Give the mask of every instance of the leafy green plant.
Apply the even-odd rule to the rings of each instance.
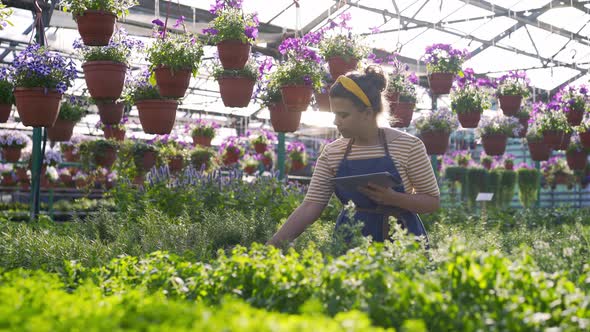
[[[517,178],[516,172],[509,170],[502,170],[499,187],[498,194],[498,198],[496,201],[499,207],[504,209],[509,208],[515,193]]]
[[[210,28],[204,29],[202,32],[209,36],[210,41],[215,44],[229,40],[237,40],[246,43],[253,43],[258,35],[258,19],[256,14],[244,14],[241,9],[241,2],[237,2],[230,0],[216,1],[216,5],[212,8],[211,12],[217,15],[210,24]]]
[[[158,150],[156,146],[139,141],[137,141],[133,143],[132,153],[133,155],[133,159],[136,166],[141,165],[143,161],[143,157],[146,152],[154,152],[157,154]]]
[[[279,65],[274,75],[274,79],[279,87],[293,85],[304,85],[309,86],[316,90],[321,89],[322,71],[318,63],[311,61],[304,61],[293,58],[290,58]]]
[[[80,149],[81,161],[82,164],[85,169],[89,169],[91,165],[94,161],[95,156],[102,156],[109,150],[114,149],[118,149],[120,144],[116,141],[111,139],[106,140],[104,139],[99,139],[97,140],[90,140],[81,142],[79,149]]]
[[[496,91],[496,96],[521,96],[524,98],[528,97],[530,93],[529,86],[529,80],[526,76],[526,72],[510,71],[509,73],[498,78],[498,85]]]
[[[568,122],[567,118],[564,112],[552,110],[545,105],[546,104],[538,103],[534,105],[535,109],[535,113],[534,122],[539,132],[543,133],[547,131],[562,131],[565,133],[571,133],[572,129]]]
[[[128,14],[130,8],[140,3],[136,0],[62,0],[60,3],[64,12],[71,12],[74,18],[76,18],[83,15],[85,11],[92,10],[104,11],[110,13],[116,14],[118,17],[122,17]]]
[[[522,205],[526,208],[531,208],[537,200],[538,193],[539,187],[540,173],[537,169],[525,168],[521,168],[517,170],[517,174],[519,194],[519,199]]]
[[[414,120],[414,125],[417,131],[420,133],[436,131],[441,131],[446,133],[450,133],[458,128],[459,123],[456,116],[447,108],[441,108],[435,111],[430,112],[425,115],[423,115]]]
[[[199,136],[211,138],[214,138],[215,136],[216,129],[220,127],[216,123],[200,119],[197,119],[191,130],[191,136],[196,137],[194,136]]]
[[[203,47],[200,41],[194,36],[187,34],[180,35],[167,33],[165,37],[159,38],[146,50],[147,59],[150,63],[150,70],[152,71],[159,67],[165,67],[169,68],[173,71],[187,69],[191,71],[194,77],[196,77],[203,53]]]
[[[259,96],[261,103],[264,107],[268,107],[275,104],[282,102],[282,96],[280,86],[274,75],[270,73],[268,80],[268,82],[262,92]]]
[[[80,97],[70,96],[66,96],[66,99],[62,101],[58,115],[58,119],[70,121],[77,123],[88,113],[87,106],[88,108],[88,102],[86,98]]]
[[[454,89],[451,94],[451,109],[456,113],[478,112],[481,113],[486,109],[490,107],[489,96],[483,89],[471,84],[467,84],[461,88]]]
[[[14,104],[14,98],[13,91],[14,87],[12,83],[10,82],[9,77],[9,72],[7,68],[0,68],[0,104],[8,104],[10,105]]]
[[[325,37],[320,41],[319,46],[320,53],[325,59],[329,59],[330,57],[339,56],[348,59],[350,58],[360,60],[367,56],[369,49],[363,43],[360,36],[352,35],[337,34],[327,37]]]
[[[478,134],[482,137],[489,136],[487,135],[502,134],[511,137],[518,134],[521,129],[521,125],[517,119],[513,117],[509,117],[501,115],[498,115],[493,117],[484,117],[480,122],[476,130]]]
[[[477,195],[481,192],[486,192],[488,186],[489,180],[489,173],[486,169],[473,167],[467,169],[466,177],[467,187],[467,196],[469,205],[472,209],[475,205]]]
[[[448,44],[435,44],[427,47],[423,60],[426,62],[428,73],[451,73],[456,74],[460,72],[462,64],[470,55],[467,50],[460,50],[454,49]]]
[[[403,68],[401,63],[394,61],[394,71],[389,75],[387,89],[387,93],[399,93],[399,102],[416,102],[417,96],[415,85],[417,82],[417,78],[415,73],[409,73]]]
[[[196,147],[190,154],[190,159],[193,166],[198,170],[208,170],[212,168],[215,164],[214,158],[216,154],[214,150],[210,148]]]
[[[258,80],[259,76],[258,72],[258,68],[254,60],[249,60],[246,64],[243,69],[237,70],[224,69],[220,64],[216,65],[214,68],[212,76],[217,80],[221,78],[234,77],[241,77],[248,78],[255,81]]]

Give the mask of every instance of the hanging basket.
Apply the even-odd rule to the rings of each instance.
[[[207,147],[210,147],[211,145],[212,138],[211,137],[203,136],[192,136],[193,141],[193,145],[199,145]]]
[[[507,136],[503,134],[491,134],[482,137],[482,143],[485,153],[490,156],[496,156],[504,154],[506,149],[507,141]]]
[[[588,155],[586,151],[571,151],[566,153],[566,160],[568,165],[570,169],[575,170],[583,170],[586,168]]]
[[[87,10],[80,16],[75,17],[78,27],[79,32],[85,45],[90,46],[107,46],[114,31],[114,28],[117,17],[115,14],[97,10]]]
[[[12,109],[12,105],[10,104],[0,104],[0,123],[6,123],[8,120]]]
[[[168,165],[170,172],[175,173],[176,173],[182,170],[184,166],[184,159],[182,155],[176,155],[178,156],[174,156],[169,160]]]
[[[281,86],[281,93],[283,102],[287,111],[292,112],[301,112],[306,111],[310,103],[313,91],[311,87],[303,85],[291,85],[287,86]]]
[[[481,112],[477,111],[471,111],[467,112],[457,112],[457,116],[460,123],[463,128],[477,128],[478,125],[481,118]]]
[[[183,98],[190,83],[190,78],[192,73],[190,69],[183,69],[174,71],[168,67],[159,67],[155,69],[155,76],[159,92],[162,97],[169,98]]]
[[[2,155],[3,159],[5,162],[14,163],[18,162],[21,156],[21,152],[22,148],[18,147],[4,146],[6,147],[2,147]]]
[[[588,132],[579,133],[580,140],[582,145],[587,149],[590,149],[590,131],[586,131]]]
[[[400,93],[398,92],[387,92],[385,96],[390,105],[390,110],[396,109],[395,108],[395,103],[396,105],[399,101]]]
[[[59,111],[62,95],[56,90],[49,90],[42,88],[28,88],[16,87],[14,93],[14,95],[18,114],[24,126],[39,127],[52,127],[56,121]]]
[[[528,146],[531,159],[534,161],[545,161],[549,159],[550,158],[552,149],[543,141],[538,141],[534,142],[528,142]]]
[[[82,65],[86,82],[89,92],[93,99],[108,99],[115,100],[119,98],[122,92],[127,68],[125,64],[111,61],[89,61]]]
[[[223,68],[227,70],[242,70],[249,59],[251,47],[249,44],[241,42],[240,40],[226,40],[217,44],[218,55]]]
[[[451,73],[430,73],[428,76],[428,80],[429,84],[432,94],[438,95],[449,94],[452,86],[453,81],[455,74]]]
[[[524,117],[522,118],[518,118],[518,120],[520,124],[522,127],[516,137],[518,138],[522,138],[526,137],[526,134],[528,130],[528,123],[529,117]]]
[[[74,147],[72,146],[68,146],[63,149],[63,157],[66,162],[79,162],[80,158],[80,157],[79,153],[74,153]]]
[[[176,100],[160,99],[155,99],[151,100],[141,100],[136,102],[137,105],[140,122],[145,133],[152,134],[170,134],[175,122],[176,111],[178,104]]]
[[[297,160],[293,160],[291,164],[291,171],[296,171],[301,170],[305,168],[305,164],[302,163],[304,162]]]
[[[283,103],[277,103],[269,106],[270,118],[271,123],[275,132],[294,132],[298,130],[302,112],[287,112]]]
[[[447,150],[449,143],[449,139],[450,133],[442,131],[431,131],[427,132],[423,132],[419,135],[424,144],[428,155],[440,155],[444,154]]]
[[[346,58],[339,56],[334,56],[327,59],[329,67],[329,71],[333,79],[337,79],[340,75],[345,75],[347,72],[357,70],[358,60],[352,57]]]
[[[136,163],[136,167],[141,171],[147,172],[148,171],[154,167],[156,163],[156,152],[154,151],[145,151],[140,159],[140,163]]]
[[[256,152],[256,153],[261,154],[265,152],[267,148],[267,144],[265,143],[256,143],[255,145],[254,143],[254,148]]]
[[[47,127],[47,134],[50,141],[55,142],[69,141],[73,134],[73,130],[77,122],[60,119],[57,119],[55,123],[52,127]]]
[[[117,152],[115,148],[111,147],[105,147],[103,151],[97,152],[95,152],[94,160],[96,165],[107,168],[108,170],[113,165],[117,157]]]
[[[568,123],[572,126],[576,126],[580,125],[580,124],[583,119],[584,113],[584,109],[580,110],[576,109],[573,109],[568,112],[565,112]]]
[[[547,145],[552,149],[558,147],[561,143],[564,132],[562,131],[556,131],[552,130],[550,131],[544,131],[543,134],[543,142]]]
[[[124,110],[124,103],[117,103],[112,100],[101,100],[96,102],[100,119],[101,122],[106,125],[116,125],[121,122]]]
[[[327,93],[319,93],[315,91],[314,90],[315,101],[316,99],[316,104],[318,107],[319,111],[326,112],[331,112],[331,110],[329,98],[329,94]]]
[[[568,146],[569,147],[571,140],[572,133],[565,133],[561,136],[561,140],[559,144],[553,149],[558,150],[567,150]]]
[[[411,122],[414,113],[415,103],[411,102],[398,102],[392,113],[391,106],[393,104],[390,104],[390,115],[394,118],[389,122],[392,127],[404,128],[409,126]]]
[[[522,96],[518,95],[502,95],[498,97],[500,105],[500,107],[502,110],[505,116],[514,116],[519,111],[521,104],[522,100]]]
[[[117,141],[123,141],[125,138],[126,131],[125,129],[121,129],[117,127],[106,125],[103,129],[104,137],[107,139],[113,139]]]
[[[232,107],[243,108],[248,106],[252,97],[255,81],[249,78],[243,77],[220,77],[218,80],[221,98],[226,107]]]

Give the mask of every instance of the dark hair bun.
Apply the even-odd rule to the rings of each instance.
[[[378,91],[382,91],[381,92],[385,90],[387,86],[387,78],[383,71],[383,70],[380,66],[374,65],[369,65],[365,70],[365,74],[369,80],[370,80],[372,85],[376,87]]]

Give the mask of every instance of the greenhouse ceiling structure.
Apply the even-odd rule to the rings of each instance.
[[[408,64],[418,74],[424,77],[426,68],[420,59],[428,45],[439,43],[451,44],[454,48],[467,49],[472,55],[463,68],[473,68],[476,74],[498,77],[511,70],[525,70],[537,92],[553,93],[565,84],[580,84],[590,82],[590,0],[569,0],[565,1],[537,0],[363,0],[354,1],[332,0],[243,0],[245,12],[257,12],[261,23],[259,37],[253,49],[263,56],[279,57],[278,46],[285,36],[293,35],[296,31],[302,34],[319,29],[343,13],[351,14],[352,33],[364,35],[368,44],[376,54],[398,53],[398,59]],[[172,21],[184,15],[187,29],[200,35],[214,17],[209,11],[214,0],[140,0],[140,5],[132,8],[129,15],[119,22],[127,31],[149,43],[152,32],[151,21],[155,18],[165,18],[167,13]],[[241,109],[225,108],[221,102],[218,85],[208,73],[202,70],[197,77],[191,80],[190,91],[180,105],[177,121],[207,114],[231,125],[239,122],[260,125],[269,118],[269,114],[257,103],[251,103],[249,107]],[[15,25],[0,32],[0,65],[8,65],[19,51],[25,48],[32,38],[32,0],[4,0],[5,4],[15,8],[10,20]],[[52,49],[75,57],[72,42],[79,36],[71,14],[60,11],[59,0],[46,0],[44,15],[48,45]],[[332,126],[332,117],[329,113],[305,112],[302,118],[302,130],[308,129],[310,134],[314,133],[313,127]],[[208,45],[205,49],[204,66],[215,58],[216,48]],[[92,127],[98,119],[97,114],[91,114],[77,126]],[[80,93],[86,88],[81,71],[80,77],[75,84],[74,93]],[[145,59],[139,59],[135,66],[146,65]],[[428,103],[418,107],[428,108]]]

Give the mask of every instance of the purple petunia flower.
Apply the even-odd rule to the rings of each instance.
[[[154,19],[151,23],[158,26],[163,27],[164,27],[165,23],[164,25],[164,22],[159,19]]]
[[[258,36],[258,30],[256,27],[252,26],[247,26],[245,29],[245,34],[248,38],[252,39],[256,39]]]

